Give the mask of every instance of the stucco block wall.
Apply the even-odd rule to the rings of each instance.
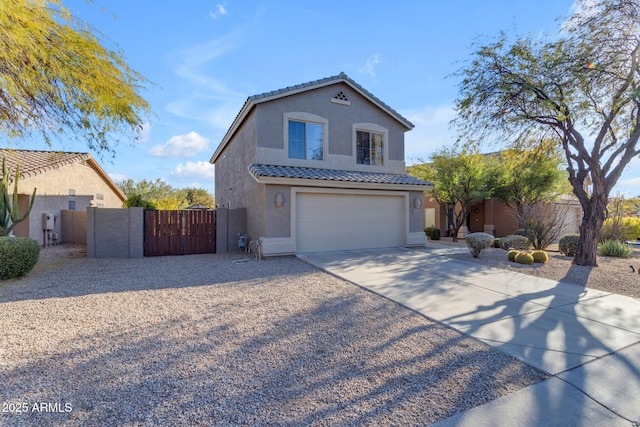
[[[61,232],[61,243],[65,244],[86,245],[87,241],[87,213],[86,209],[82,211],[62,210],[60,214]]]
[[[144,256],[144,208],[110,209],[87,208],[87,256],[91,258],[140,258]]]

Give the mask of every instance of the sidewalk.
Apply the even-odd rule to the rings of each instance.
[[[316,266],[395,301],[510,354],[552,375],[548,380],[442,421],[440,426],[551,425],[631,425],[640,421],[640,301],[632,298],[499,269],[486,267],[442,256],[452,252],[468,252],[467,248],[448,245],[430,245],[421,250],[389,249],[307,254],[298,257]]]

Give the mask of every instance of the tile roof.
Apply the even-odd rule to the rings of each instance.
[[[16,165],[20,167],[20,179],[27,179],[77,163],[84,163],[95,171],[122,201],[126,200],[126,196],[89,153],[33,150],[28,150],[4,148],[0,148],[0,166],[2,162],[2,158],[6,158],[6,165],[10,172],[10,182],[15,176]]]
[[[304,179],[361,183],[383,184],[406,185],[417,185],[426,187],[430,187],[432,184],[409,175],[373,172],[368,172],[341,170],[274,165],[252,164],[248,169],[251,174],[257,178],[263,177],[282,178]]]
[[[248,97],[228,130],[209,161],[214,164],[245,119],[255,105],[262,103],[308,91],[318,88],[340,83],[345,83],[375,104],[396,120],[398,121],[409,130],[414,128],[414,124],[350,78],[343,71],[340,74],[272,91],[254,95]]]
[[[23,179],[34,177],[53,170],[61,168],[65,166],[84,161],[90,160],[92,156],[88,153],[65,152],[27,150],[0,148],[0,163],[2,158],[6,158],[6,166],[11,171],[10,175],[14,177],[16,166],[20,166],[20,178]]]
[[[264,98],[276,97],[277,98],[291,92],[298,92],[327,84],[332,84],[343,80],[347,82],[359,91],[388,111],[392,114],[396,116],[407,124],[409,128],[414,127],[412,123],[395,110],[368,91],[348,76],[343,71],[338,75],[324,78],[284,88],[250,96],[246,101],[258,101]]]

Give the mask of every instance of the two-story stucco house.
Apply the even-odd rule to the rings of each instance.
[[[218,206],[247,209],[247,234],[254,240],[259,239],[265,256],[323,251],[422,245],[426,242],[424,231],[423,191],[432,189],[431,184],[407,175],[404,160],[404,133],[414,128],[412,123],[341,72],[340,75],[249,97],[211,158],[215,166],[215,198]]]

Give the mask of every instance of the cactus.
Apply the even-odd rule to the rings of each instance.
[[[524,252],[520,252],[515,256],[514,261],[519,264],[530,265],[534,263],[534,259],[533,257],[530,253],[526,252],[522,251]]]
[[[515,262],[515,256],[520,253],[520,251],[516,249],[512,249],[507,252],[507,257],[509,261],[514,262]]]
[[[545,251],[541,250],[535,250],[531,252],[532,257],[533,255],[534,263],[547,263],[549,259],[548,255]]]
[[[18,191],[19,167],[16,168],[16,172],[14,180],[13,196],[10,200],[9,189],[9,172],[6,167],[6,159],[3,157],[2,168],[2,177],[0,181],[0,236],[4,235],[8,235],[17,224],[25,220],[30,213],[34,203],[36,193],[36,189],[34,189],[27,212],[21,217],[18,212]]]

